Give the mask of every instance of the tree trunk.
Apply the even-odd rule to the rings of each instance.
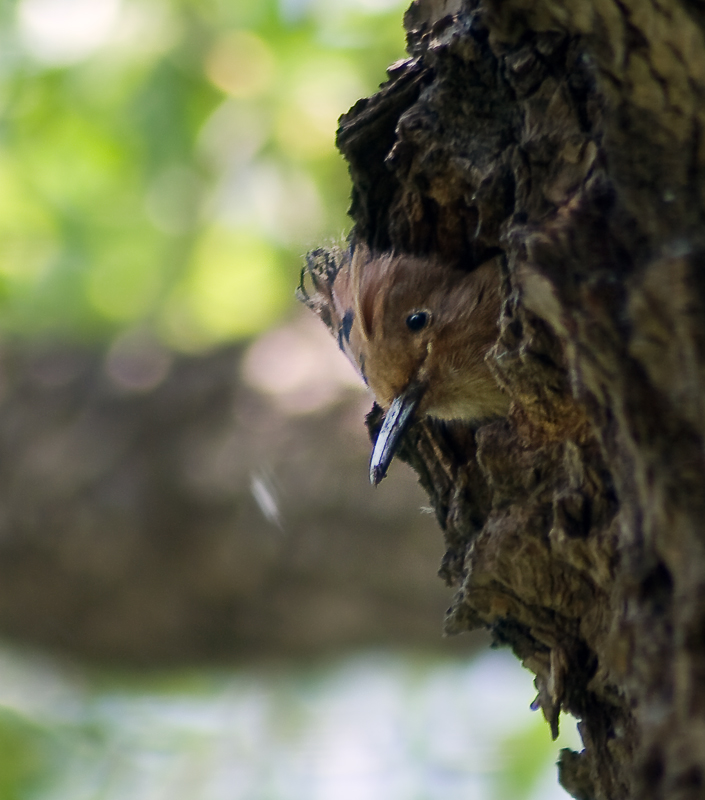
[[[353,177],[353,236],[376,250],[431,254],[470,265],[503,254],[503,309],[489,365],[513,401],[509,417],[477,428],[420,421],[408,432],[402,456],[414,466],[433,503],[448,546],[441,573],[458,591],[446,625],[451,633],[485,626],[535,673],[539,704],[555,735],[561,709],[578,716],[585,749],[579,754],[563,751],[559,768],[561,782],[575,798],[699,798],[705,796],[705,468],[703,460],[705,333],[705,252],[702,248],[705,93],[705,4],[696,0],[624,0],[618,4],[599,0],[415,0],[405,17],[410,58],[391,67],[388,83],[341,118],[338,140]]]

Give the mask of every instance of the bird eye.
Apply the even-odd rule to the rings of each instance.
[[[409,330],[413,332],[417,332],[423,329],[428,323],[430,319],[430,313],[423,311],[418,311],[409,315],[406,319],[406,324]]]

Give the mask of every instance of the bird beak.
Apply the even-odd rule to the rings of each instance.
[[[399,446],[402,436],[413,419],[416,410],[423,394],[423,387],[413,382],[395,398],[386,414],[383,424],[376,441],[370,461],[369,475],[371,484],[377,486],[386,475],[389,466]]]

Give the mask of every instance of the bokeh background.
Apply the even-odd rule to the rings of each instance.
[[[306,249],[345,238],[350,184],[334,142],[337,117],[384,81],[386,68],[405,54],[399,0],[1,0],[0,5],[0,647],[0,799],[273,800],[560,798],[553,764],[560,746],[578,746],[574,721],[564,719],[562,739],[553,744],[543,720],[528,709],[534,695],[530,677],[507,652],[489,651],[485,638],[443,639],[441,620],[451,592],[434,576],[443,551],[440,533],[411,472],[399,464],[375,493],[366,483],[367,442],[362,418],[372,402],[322,327],[294,304],[293,293]]]
[[[386,66],[405,54],[397,0],[263,1],[91,0],[6,0],[2,5],[2,100],[3,108],[1,181],[3,327],[12,333],[61,335],[105,340],[130,327],[146,325],[169,347],[188,353],[258,333],[291,310],[291,289],[300,268],[300,254],[313,244],[344,235],[349,188],[346,170],[333,145],[337,116],[383,81]]]

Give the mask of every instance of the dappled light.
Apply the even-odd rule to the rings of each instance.
[[[227,94],[242,98],[256,97],[272,86],[276,72],[276,58],[270,46],[260,37],[250,31],[236,30],[224,35],[217,39],[206,56],[205,67],[206,74],[213,84]]]
[[[61,65],[83,60],[108,42],[117,25],[122,5],[120,0],[48,0],[20,0],[18,14],[22,39],[32,57],[41,63],[49,65]]]
[[[116,386],[127,391],[151,391],[161,384],[168,374],[172,361],[172,357],[168,350],[150,335],[148,331],[137,328],[123,333],[113,341],[107,353],[105,364],[106,372]]]
[[[288,413],[307,413],[320,410],[333,403],[342,399],[345,391],[354,388],[364,391],[364,384],[347,359],[343,358],[335,343],[322,326],[310,315],[298,315],[295,320],[271,330],[259,338],[249,347],[243,362],[243,376],[250,386],[274,398],[278,406]],[[370,404],[369,394],[364,392],[364,403],[361,410]]]

